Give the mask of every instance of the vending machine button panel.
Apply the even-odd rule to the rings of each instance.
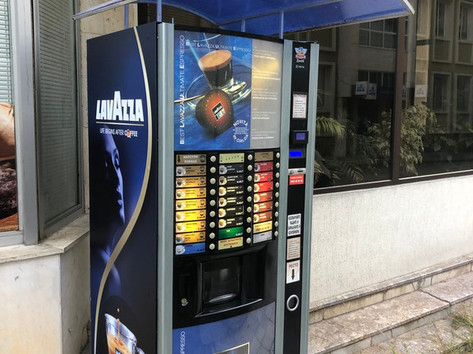
[[[176,153],[175,162],[175,255],[179,256],[209,252],[226,252],[241,248],[251,247],[255,244],[272,240],[278,233],[279,163],[280,151],[266,150],[261,151],[215,152]],[[212,242],[217,239],[217,243]]]

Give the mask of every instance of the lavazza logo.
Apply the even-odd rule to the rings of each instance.
[[[133,122],[144,122],[143,104],[142,99],[122,99],[120,91],[115,91],[113,99],[103,100],[97,100],[96,113],[96,121],[104,121]]]

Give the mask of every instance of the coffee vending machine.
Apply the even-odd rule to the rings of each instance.
[[[162,23],[152,23],[88,40],[88,115],[90,172],[91,266],[91,353],[157,353],[222,354],[307,353],[310,241],[318,55],[318,45],[216,30],[181,27]]]

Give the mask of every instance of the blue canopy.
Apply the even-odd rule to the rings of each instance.
[[[180,8],[200,16],[213,23],[220,28],[265,35],[271,35],[343,24],[360,22],[390,17],[397,17],[414,13],[414,11],[408,0],[238,0],[234,1],[224,0],[113,0],[75,15],[75,19],[80,18],[116,7],[132,3],[158,3],[158,19],[162,4]]]

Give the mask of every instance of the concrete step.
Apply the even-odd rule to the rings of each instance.
[[[379,344],[368,348],[361,351],[360,354],[415,354],[438,353],[450,353],[451,350],[461,345],[471,336],[471,332],[467,329],[463,327],[453,327],[452,322],[453,316],[451,315],[446,318],[421,327]]]
[[[395,338],[403,334],[446,318],[462,304],[473,298],[473,271],[437,284],[354,311],[312,324],[309,328],[309,354],[322,353],[355,353]]]

